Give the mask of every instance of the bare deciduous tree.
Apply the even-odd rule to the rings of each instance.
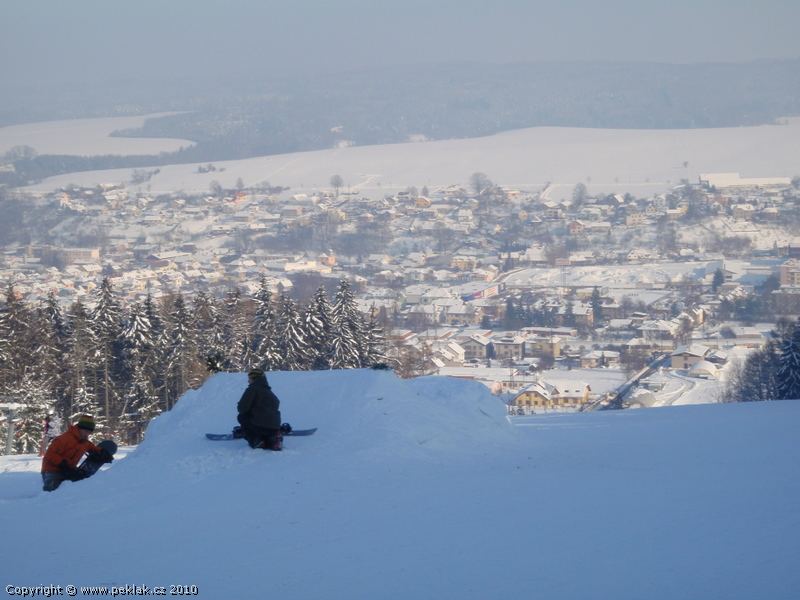
[[[471,175],[470,180],[470,186],[476,195],[480,194],[487,189],[492,186],[492,182],[485,173],[480,172],[476,172]]]
[[[331,177],[330,181],[330,185],[334,188],[336,196],[338,197],[340,188],[344,185],[343,179],[340,175],[336,174]]]

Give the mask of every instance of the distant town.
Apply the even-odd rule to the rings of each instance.
[[[26,231],[24,239],[14,230],[3,231],[0,279],[28,302],[43,302],[52,291],[65,308],[78,300],[91,304],[102,279],[107,276],[118,296],[132,302],[151,297],[202,292],[219,299],[235,288],[252,297],[264,278],[273,290],[306,302],[321,284],[333,290],[342,278],[351,282],[361,312],[376,316],[385,329],[388,355],[400,376],[436,374],[477,380],[507,398],[510,414],[583,410],[604,406],[643,407],[725,400],[725,382],[748,354],[766,344],[780,319],[795,319],[800,311],[800,178],[743,179],[736,173],[703,174],[698,181],[685,180],[669,192],[642,198],[627,194],[594,195],[585,184],[576,185],[569,199],[552,199],[549,186],[534,190],[509,189],[482,173],[473,173],[468,184],[432,189],[413,187],[376,200],[344,188],[341,178],[332,174],[330,188],[304,194],[273,186],[224,188],[215,182],[206,193],[151,195],[146,188],[149,172],[140,170],[128,186],[67,187],[52,193],[34,195],[7,189],[5,202],[27,207],[14,224]]]

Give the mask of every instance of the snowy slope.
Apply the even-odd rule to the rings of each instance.
[[[479,384],[442,377],[402,381],[387,371],[272,373],[269,380],[282,401],[283,417],[297,427],[320,426],[314,437],[288,439],[283,453],[250,450],[243,441],[211,442],[202,438],[205,431],[226,431],[235,421],[235,404],[246,382],[244,375],[217,374],[199,391],[187,393],[172,412],[155,420],[138,450],[89,481],[65,485],[53,494],[36,493],[37,479],[29,477],[32,497],[0,499],[0,572],[5,585],[198,585],[201,598],[648,598],[798,598],[800,582],[796,564],[800,554],[800,483],[794,474],[800,453],[795,434],[800,402],[689,407],[525,418],[508,424],[502,405]]]

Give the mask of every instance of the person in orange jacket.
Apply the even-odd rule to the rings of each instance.
[[[95,428],[95,422],[93,417],[89,415],[82,415],[76,424],[71,426],[68,431],[55,438],[48,447],[43,458],[41,472],[44,491],[52,491],[58,488],[64,480],[77,481],[87,476],[76,468],[81,459],[86,453],[95,454],[104,462],[110,462],[114,459],[110,454],[89,441],[89,435]]]

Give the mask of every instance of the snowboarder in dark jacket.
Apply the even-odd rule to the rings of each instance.
[[[241,425],[244,437],[252,448],[260,448],[272,450],[282,450],[281,415],[279,409],[280,401],[272,391],[262,369],[253,369],[248,372],[249,384],[238,403],[238,421]]]

